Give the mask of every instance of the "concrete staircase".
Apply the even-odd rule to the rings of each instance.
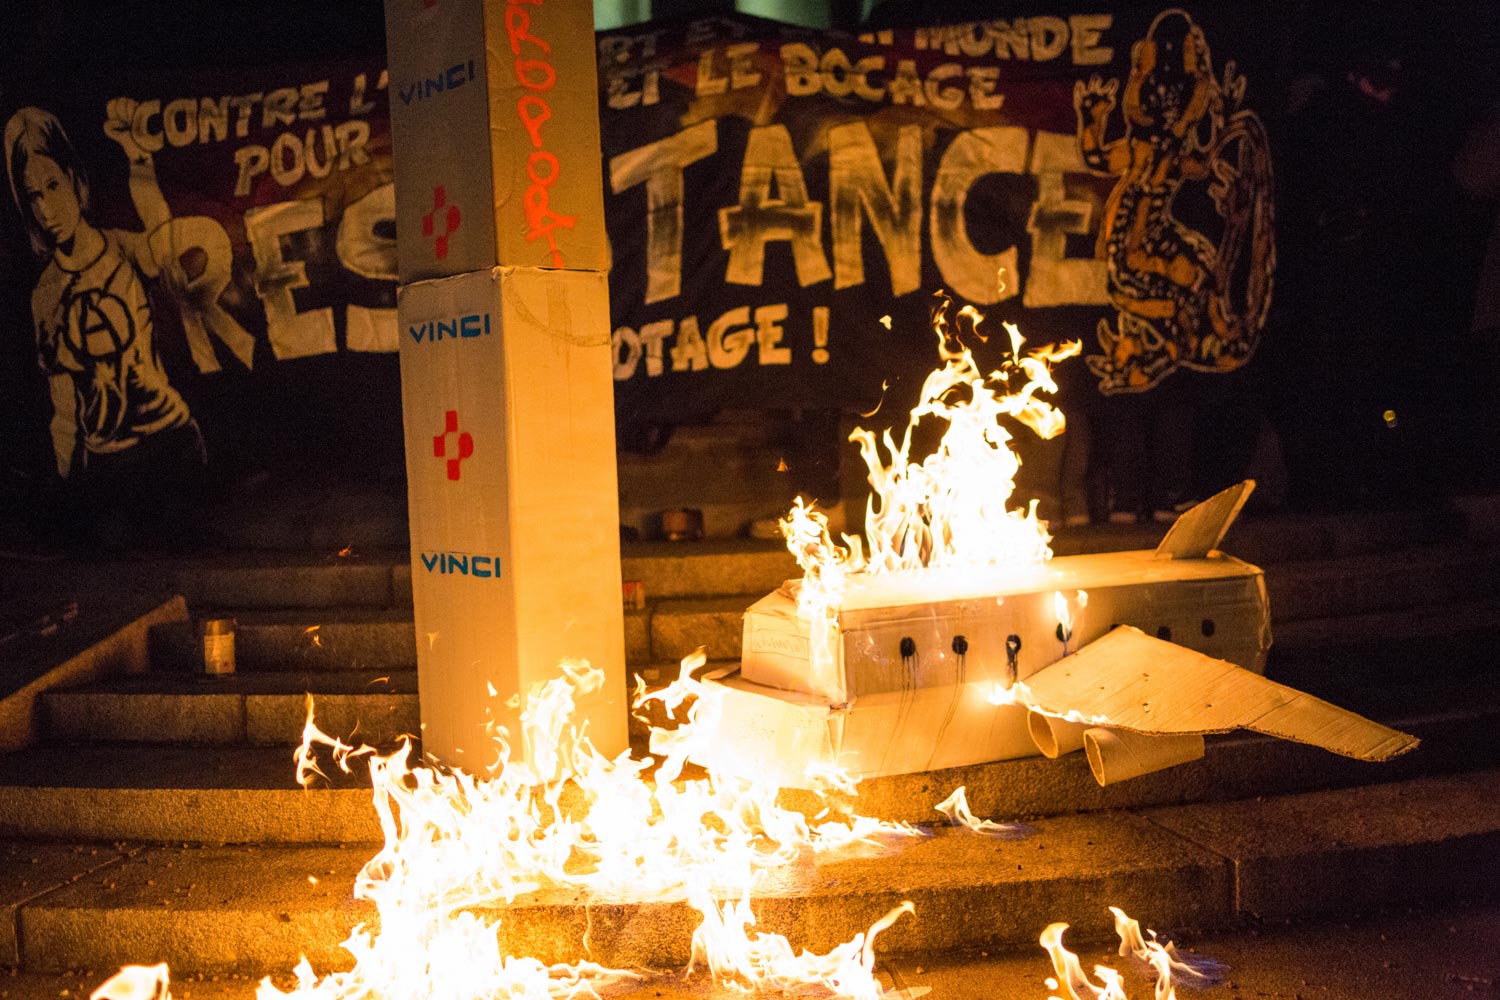
[[[1380,514],[1245,521],[1224,548],[1266,568],[1276,635],[1271,675],[1417,733],[1424,747],[1387,765],[1371,766],[1255,736],[1213,737],[1205,760],[1104,790],[1095,786],[1080,756],[1003,762],[864,782],[854,809],[919,824],[936,820],[931,807],[963,783],[979,816],[1030,817],[1038,832],[1023,841],[993,841],[950,830],[888,857],[849,857],[791,868],[761,899],[760,926],[789,933],[796,945],[823,949],[849,937],[903,897],[917,901],[919,920],[901,922],[881,943],[892,952],[1030,944],[1046,921],[1069,919],[1080,937],[1106,932],[1109,903],[1150,918],[1156,926],[1224,926],[1249,914],[1286,915],[1493,890],[1500,881],[1500,681],[1491,667],[1500,624],[1500,502],[1479,500],[1443,517]],[[0,759],[0,963],[43,973],[167,959],[178,969],[223,975],[288,971],[304,953],[322,970],[341,963],[337,944],[369,911],[349,895],[353,877],[379,834],[363,780],[340,775],[312,792],[295,787],[291,754],[311,691],[324,728],[385,746],[418,728],[409,570],[404,553],[356,550],[292,558],[273,552],[132,567],[138,578],[184,592],[196,617],[236,617],[239,672],[232,680],[203,680],[189,669],[195,648],[188,630],[160,636],[158,670],[43,695],[43,740]],[[627,617],[630,667],[655,684],[673,675],[677,658],[703,645],[713,659],[737,657],[740,613],[796,570],[783,549],[750,541],[627,545],[623,576],[644,582],[649,607]],[[683,902],[591,904],[545,892],[519,903],[502,925],[516,947],[547,961],[575,959],[587,924],[595,961],[659,966],[683,963],[695,918]],[[1153,546],[1161,530],[1130,527],[1060,533],[1058,553]],[[815,807],[789,792],[788,805]]]

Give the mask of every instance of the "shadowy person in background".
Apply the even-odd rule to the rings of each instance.
[[[1280,282],[1263,383],[1286,454],[1293,504],[1305,508],[1417,506],[1440,500],[1460,451],[1461,408],[1454,397],[1453,380],[1465,363],[1461,342],[1472,256],[1450,168],[1467,102],[1473,98],[1451,53],[1454,25],[1414,33],[1406,16],[1341,4],[1328,10],[1306,72],[1292,83],[1279,156]]]
[[[184,399],[170,382],[153,343],[153,315],[144,279],[156,277],[161,268],[151,249],[151,235],[171,217],[157,184],[153,160],[129,134],[133,102],[122,98],[111,102],[105,131],[127,153],[131,196],[145,228],[139,232],[99,228],[92,220],[89,183],[82,162],[55,115],[34,107],[19,109],[7,123],[4,136],[9,185],[36,256],[46,262],[30,297],[39,365],[49,380],[53,414],[50,427],[57,474],[77,489],[96,539],[109,547],[169,543],[184,526],[180,517],[197,485],[206,461],[203,439]]]
[[[1465,387],[1479,414],[1479,444],[1482,454],[1493,455],[1500,444],[1500,104],[1491,107],[1470,132],[1454,163],[1454,175],[1470,198],[1486,203],[1492,217],[1487,245],[1475,292],[1474,311],[1469,331],[1475,362],[1469,369],[1468,383]],[[1492,462],[1475,463],[1465,485],[1482,489],[1493,489],[1499,481]]]

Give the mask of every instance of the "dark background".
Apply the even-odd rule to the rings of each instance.
[[[1164,493],[1202,492],[1241,473],[1257,443],[1254,428],[1274,427],[1288,474],[1285,502],[1295,508],[1410,506],[1439,502],[1447,493],[1500,487],[1494,452],[1500,445],[1500,330],[1471,330],[1475,286],[1496,206],[1465,192],[1453,178],[1453,161],[1472,130],[1500,107],[1496,6],[1481,0],[1453,0],[1416,9],[1375,3],[1304,2],[1259,5],[1260,70],[1253,80],[1276,152],[1278,265],[1273,312],[1254,362],[1228,377],[1179,373],[1151,393],[1100,401],[1096,422],[1129,432],[1097,447],[1097,461],[1143,509]],[[0,97],[160,71],[249,68],[309,61],[384,59],[384,27],[379,2],[107,3],[96,0],[20,0],[7,5],[7,56],[0,63]],[[48,440],[35,414],[45,411],[45,383],[36,372],[30,330],[0,330],[0,453],[8,457],[0,490],[8,530],[52,533],[67,510],[49,473]],[[391,370],[353,377],[343,397],[295,427],[359,427],[365,448],[330,467],[328,437],[286,432],[240,443],[257,458],[250,475],[294,473],[401,484],[399,413],[372,411],[361,381],[392,378]],[[1044,12],[1047,4],[981,4],[966,0],[890,1],[867,12],[865,26],[929,24]],[[24,315],[34,264],[11,242],[0,257],[0,316]],[[863,12],[847,1],[809,7],[809,21],[856,29]],[[723,4],[661,1],[651,11],[661,18],[726,9]],[[622,443],[658,447],[671,427],[622,428]],[[1145,10],[1163,5],[1101,3],[1088,11]],[[360,360],[393,370],[394,356]]]

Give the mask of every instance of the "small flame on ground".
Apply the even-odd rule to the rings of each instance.
[[[1198,957],[1184,958],[1170,942],[1163,944],[1151,929],[1142,933],[1139,923],[1117,907],[1110,907],[1120,942],[1118,953],[1122,957],[1130,957],[1146,964],[1155,975],[1154,1000],[1176,1000],[1175,987],[1179,985],[1194,989],[1218,984],[1226,967],[1210,959]],[[1040,935],[1040,943],[1051,959],[1056,976],[1045,981],[1050,990],[1064,990],[1062,997],[1049,997],[1049,1000],[1128,1000],[1120,972],[1105,965],[1095,965],[1094,974],[1100,981],[1098,985],[1083,971],[1079,958],[1062,944],[1062,935],[1070,925],[1060,922],[1049,925]]]
[[[975,833],[1007,839],[1022,839],[1034,831],[1023,823],[1001,823],[976,817],[972,812],[967,801],[966,786],[960,785],[947,799],[933,807],[936,811],[947,817],[952,825],[965,827]]]
[[[89,1000],[170,1000],[169,971],[165,962],[152,966],[126,965],[92,992]]]

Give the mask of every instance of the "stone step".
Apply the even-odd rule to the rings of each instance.
[[[1328,997],[1343,1000],[1464,1000],[1491,995],[1500,978],[1500,906],[1482,903],[1442,903],[1308,916],[1293,920],[1238,920],[1225,927],[1182,934],[1163,925],[1159,929],[1183,951],[1221,963],[1229,970],[1220,989],[1206,993],[1178,991],[1179,997],[1254,998]],[[877,955],[875,975],[892,1000],[929,996],[943,1000],[1039,999],[1048,993],[1043,983],[1056,975],[1049,957],[1034,939],[1016,947]],[[742,992],[709,984],[707,972],[672,968],[608,989],[609,1000],[740,1000]],[[80,969],[62,973],[12,972],[0,989],[6,1000],[57,1000],[61,997],[87,997],[113,970]],[[1115,937],[1085,936],[1070,926],[1064,940],[1089,970],[1097,963],[1121,971],[1127,995],[1144,999],[1153,993],[1154,975],[1144,963],[1119,957]],[[257,975],[190,973],[177,969],[171,976],[171,994],[179,1000],[245,1000],[253,994]],[[270,977],[276,987],[289,992],[297,985],[293,974],[283,971]],[[1149,915],[1140,914],[1146,927],[1157,926]],[[1067,922],[1073,915],[1059,912],[1057,919]]]
[[[234,618],[237,670],[247,673],[270,670],[279,672],[362,670],[381,672],[413,668],[416,661],[416,637],[411,610],[343,606],[334,608],[262,610],[200,610],[198,619]],[[202,669],[202,653],[192,626],[156,630],[154,634],[154,661],[162,667],[190,672]]]
[[[1233,526],[1222,543],[1222,550],[1261,567],[1284,562],[1343,557],[1453,540],[1462,537],[1484,537],[1491,519],[1500,524],[1500,513],[1492,515],[1487,507],[1478,504],[1471,512],[1456,510],[1416,511],[1361,511],[1319,514],[1283,513],[1241,517]],[[1052,546],[1055,555],[1155,548],[1170,525],[1157,524],[1093,525],[1055,530]]]
[[[239,744],[45,743],[0,756],[0,837],[62,839],[185,841],[213,843],[328,843],[378,840],[380,835],[364,771],[346,777],[336,767],[325,767],[332,785],[307,792],[296,784],[292,747]]]
[[[997,840],[950,828],[903,844],[895,853],[856,849],[788,864],[756,892],[757,930],[786,934],[794,947],[825,951],[857,934],[903,899],[917,907],[879,938],[883,954],[1033,946],[1040,929],[1055,919],[1070,921],[1075,941],[1107,936],[1114,904],[1160,928],[1210,930],[1254,917],[1283,917],[1488,896],[1500,875],[1500,771],[1489,771],[1233,802],[1041,819],[1022,840]],[[40,973],[164,960],[181,972],[228,974],[285,973],[304,955],[319,972],[348,966],[338,946],[355,923],[376,921],[373,907],[352,897],[352,880],[370,850],[306,847],[91,847],[92,855],[72,847],[20,845],[0,853],[0,883],[10,891],[11,934],[21,969]],[[643,904],[617,898],[592,900],[571,891],[543,889],[502,908],[485,908],[505,951],[551,963],[587,959],[615,966],[665,968],[684,965],[698,917],[679,896]]]
[[[307,792],[296,786],[290,747],[238,744],[46,743],[0,756],[0,836],[74,839],[182,841],[217,843],[348,842],[378,838],[362,767],[347,776],[325,766],[333,783]],[[1500,742],[1492,738],[1500,719],[1500,683],[1488,679],[1449,684],[1331,692],[1338,702],[1422,738],[1420,750],[1378,766],[1336,757],[1321,750],[1246,733],[1210,738],[1203,760],[1106,788],[1097,786],[1081,753],[1053,761],[1037,757],[867,780],[859,786],[857,798],[838,802],[868,816],[914,823],[932,822],[934,807],[960,785],[967,786],[971,804],[981,815],[1015,817],[1211,801],[1251,794],[1274,794],[1500,766]],[[824,805],[806,793],[785,791],[783,803],[815,815]],[[636,753],[645,754],[644,731],[636,727]]]
[[[1500,647],[1500,602],[1491,597],[1476,601],[1399,609],[1377,613],[1277,624],[1267,675],[1314,694],[1348,685],[1352,676],[1373,687],[1405,683],[1418,676],[1432,683],[1463,676],[1476,676],[1492,672],[1496,649]]]
[[[410,564],[404,540],[398,544],[376,547],[327,542],[287,551],[240,551],[199,559],[169,560],[121,565],[126,576],[184,594],[194,608],[268,609],[342,607],[409,608],[411,600]],[[1473,497],[1464,510],[1438,513],[1366,512],[1337,515],[1287,515],[1247,519],[1237,524],[1226,540],[1224,550],[1260,565],[1359,555],[1465,537],[1492,543],[1500,538],[1500,503]],[[800,572],[780,542],[724,537],[694,543],[628,542],[622,546],[622,579],[643,582],[648,600],[767,592]],[[1058,555],[1155,547],[1165,530],[1165,524],[1090,526],[1057,530],[1053,547]]]
[[[160,672],[120,677],[76,688],[52,690],[41,696],[43,734],[50,741],[296,745],[301,741],[308,693],[315,697],[317,724],[329,734],[382,747],[393,744],[400,736],[419,732],[416,670],[408,669],[377,674],[371,671],[246,672],[223,678]]]
[[[1283,625],[1320,620],[1329,622],[1412,609],[1406,619],[1413,627],[1437,629],[1454,618],[1446,607],[1481,608],[1500,593],[1500,545],[1445,544],[1269,564],[1266,579],[1278,646],[1296,645],[1302,636],[1321,642],[1313,628],[1283,630]],[[350,606],[315,608],[207,610],[200,605],[199,617],[233,617],[238,621],[237,650],[241,669],[338,669],[366,667],[381,670],[411,666],[415,660],[415,634],[409,609]],[[653,599],[647,609],[625,613],[626,661],[637,666],[678,659],[703,646],[711,659],[739,657],[743,611],[777,584],[769,584],[765,590],[717,596]],[[198,657],[195,638],[186,628],[161,639],[163,659],[185,667]],[[749,560],[733,563],[745,571],[731,579],[736,587],[753,582],[758,574],[784,578],[768,570],[776,565],[768,555],[762,565]],[[690,576],[694,587],[711,585],[706,577]],[[705,560],[694,572],[713,566]]]

